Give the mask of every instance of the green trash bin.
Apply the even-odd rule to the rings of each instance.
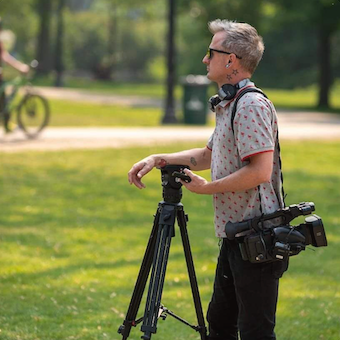
[[[208,106],[208,88],[210,81],[206,76],[200,75],[189,75],[182,79],[182,82],[184,90],[183,101],[183,105],[184,123],[187,124],[205,125],[207,120]]]

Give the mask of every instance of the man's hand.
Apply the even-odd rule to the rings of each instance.
[[[142,177],[152,170],[155,166],[155,159],[151,156],[148,157],[133,165],[129,172],[128,173],[128,180],[130,184],[134,184],[136,187],[140,189],[145,188],[145,185],[141,182]]]
[[[180,181],[184,187],[185,187],[190,191],[199,194],[213,194],[213,192],[211,192],[211,182],[209,182],[205,179],[202,177],[195,174],[188,169],[183,169],[184,173],[191,178],[191,182],[190,183],[184,182],[186,181],[180,180]]]

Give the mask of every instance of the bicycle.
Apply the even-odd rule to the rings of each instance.
[[[0,87],[0,98],[5,92],[6,94],[4,100],[3,107],[0,113],[6,130],[5,118],[7,114],[8,119],[8,123],[10,123],[13,113],[16,112],[17,116],[17,126],[25,133],[28,138],[36,138],[38,135],[48,124],[50,116],[50,108],[47,99],[35,91],[27,76],[22,75],[15,78],[14,80],[6,82]],[[24,88],[25,92],[19,102],[16,101],[20,88]],[[33,68],[37,66],[37,63],[32,62],[31,65]]]

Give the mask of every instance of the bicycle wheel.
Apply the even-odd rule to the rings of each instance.
[[[35,94],[26,94],[18,107],[18,115],[17,117],[19,126],[25,133],[29,138],[33,138],[37,136],[42,129],[48,124],[50,113],[49,106],[47,100],[43,97],[39,95]]]

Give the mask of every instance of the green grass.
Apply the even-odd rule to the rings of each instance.
[[[163,112],[160,108],[143,108],[127,107],[123,106],[75,102],[69,101],[53,100],[49,100],[51,108],[51,119],[49,126],[59,127],[60,126],[77,126],[81,127],[96,126],[106,127],[113,126],[159,126]]]
[[[49,126],[59,127],[60,126],[153,126],[159,126],[164,112],[163,108],[122,106],[114,105],[76,102],[71,101],[49,100],[51,107],[51,119]],[[297,90],[288,92],[281,90],[267,90],[266,92],[278,109],[284,109],[313,110],[314,100],[312,95],[308,95],[304,96],[302,90]],[[340,96],[334,97],[334,107],[338,107],[339,110],[332,110],[340,113]],[[180,124],[183,119],[183,112],[178,109],[177,115]],[[214,125],[213,115],[209,115],[207,121],[210,126]]]
[[[151,153],[163,151],[170,152],[197,145],[176,145],[166,147],[134,148],[118,150],[113,149],[54,152],[33,152],[9,154],[2,153],[0,165],[1,205],[0,226],[0,339],[8,340],[122,339],[116,332],[124,319],[152,225],[153,215],[161,198],[160,174],[158,170],[153,171],[144,179],[148,189],[140,191],[127,183],[127,172],[132,163]],[[276,330],[279,340],[336,340],[340,338],[340,301],[339,214],[340,188],[339,156],[340,142],[283,142],[282,146],[287,204],[303,201],[315,201],[316,213],[322,217],[326,228],[329,246],[306,251],[291,259],[290,268],[281,281]],[[182,201],[189,216],[188,227],[203,305],[205,312],[210,298],[218,248],[212,225],[212,210],[211,197],[194,195],[185,190]],[[194,313],[178,229],[172,244],[165,287],[162,301],[167,307],[195,324]],[[170,340],[198,339],[197,333],[169,317],[165,322],[159,321],[155,339]],[[128,339],[137,340],[142,334],[137,326]],[[209,177],[209,173],[204,171],[204,176]]]
[[[297,88],[293,90],[268,89],[264,89],[265,92],[276,107],[276,108],[292,110],[296,109],[303,110],[309,110],[318,111],[317,107],[317,100],[318,96],[317,91],[317,87],[311,86],[307,88]],[[336,113],[340,113],[340,86],[336,85],[331,92],[330,97],[330,101],[331,109],[323,110],[318,110],[323,112],[327,111]]]
[[[51,115],[49,126],[59,127],[64,126],[78,127],[101,126],[160,126],[164,113],[164,107],[140,107],[133,105],[129,106],[102,104],[64,100],[60,100],[50,99]],[[81,88],[91,94],[95,92],[118,95],[127,96],[132,94],[136,96],[145,96],[158,99],[163,98],[165,89],[164,85],[154,84],[134,84],[92,81],[84,80],[71,80],[66,86]],[[264,89],[266,93],[278,110],[301,110],[299,111],[309,110],[318,111],[315,109],[317,98],[317,90],[315,86],[304,89],[286,90]],[[332,92],[331,99],[332,109],[324,110],[329,112],[340,113],[340,85],[336,85]],[[177,86],[175,92],[178,104],[180,104],[182,99],[183,93],[181,86]],[[183,109],[177,109],[176,113],[179,124],[183,123]],[[207,124],[214,126],[214,121],[213,114],[208,115]],[[209,89],[208,95],[213,95],[216,90],[215,86],[211,85]]]
[[[126,83],[119,81],[118,82],[112,81],[104,81],[87,78],[66,77],[64,83],[65,88],[66,87],[87,90],[91,92],[111,93],[117,95],[124,95],[143,96],[160,98],[164,97],[166,90],[165,83]],[[53,79],[39,78],[33,81],[34,85],[39,86],[53,86]],[[175,92],[175,97],[180,98],[182,93],[181,86],[177,86]]]
[[[65,81],[65,87],[77,88],[89,91],[90,93],[97,92],[118,95],[127,96],[131,95],[152,97],[160,99],[165,97],[166,90],[165,83],[128,83],[109,81],[104,81],[82,78],[67,77]],[[305,88],[285,89],[270,89],[264,88],[265,92],[274,103],[277,108],[285,109],[316,110],[318,94],[318,87],[314,85]],[[340,113],[340,83],[338,80],[333,87],[330,96],[330,103],[331,107],[328,111]],[[183,96],[183,86],[178,84],[175,88],[175,97],[180,101]],[[50,86],[54,83],[50,80],[42,79],[36,79],[34,84],[44,86]],[[216,87],[214,83],[209,86],[209,96],[216,93]]]

